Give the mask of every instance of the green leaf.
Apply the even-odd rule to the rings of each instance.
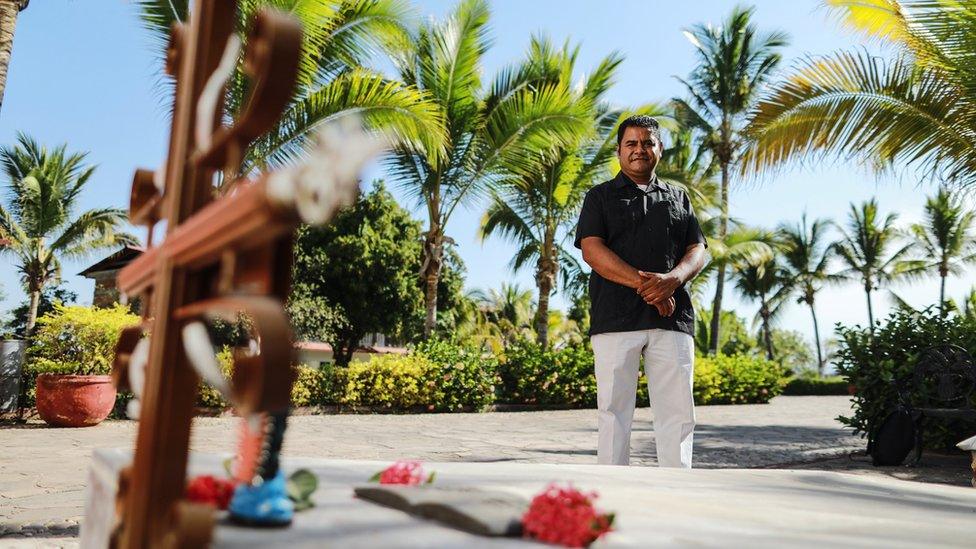
[[[429,484],[427,485],[433,484],[434,481],[436,476],[436,472],[431,472],[426,481],[425,484]]]
[[[378,471],[368,479],[369,482],[379,482],[382,472],[383,471]]]
[[[317,489],[318,483],[317,477],[310,471],[306,469],[299,469],[289,476],[286,484],[286,488],[288,495],[296,504],[301,503],[310,502],[309,498],[313,492]]]
[[[226,459],[222,462],[223,467],[226,473],[229,477],[233,477],[233,467],[234,459],[235,458],[231,457]]]

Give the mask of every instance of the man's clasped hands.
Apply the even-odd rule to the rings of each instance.
[[[675,299],[673,294],[681,284],[679,277],[672,273],[654,273],[642,271],[638,271],[641,278],[641,282],[636,291],[648,304],[654,306],[662,317],[669,317],[675,312]]]

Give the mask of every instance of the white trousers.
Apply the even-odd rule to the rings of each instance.
[[[643,353],[651,405],[654,413],[653,423],[658,466],[691,468],[695,415],[692,388],[693,379],[694,343],[691,335],[669,330],[654,329],[640,331],[605,333],[592,336],[591,340],[595,361],[599,423],[598,464],[629,465],[631,429],[635,407],[640,358]]]

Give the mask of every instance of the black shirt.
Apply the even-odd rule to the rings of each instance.
[[[641,271],[663,273],[671,271],[683,257],[688,246],[706,241],[686,193],[676,187],[653,180],[644,192],[621,171],[615,178],[593,187],[585,196],[576,232],[575,247],[581,248],[581,239],[594,236],[602,238],[607,247],[628,264]],[[635,290],[608,280],[592,270],[589,281],[589,291],[591,302],[591,335],[649,329],[667,329],[694,335],[694,313],[689,293],[683,284],[675,292],[676,309],[672,317],[662,317],[654,306],[647,304]]]

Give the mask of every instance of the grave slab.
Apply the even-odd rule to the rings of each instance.
[[[972,547],[976,520],[976,489],[928,484],[819,471],[748,469],[690,470],[567,464],[485,463],[424,463],[424,470],[437,472],[436,485],[447,488],[471,487],[530,498],[554,481],[598,492],[597,507],[616,513],[616,529],[594,547],[698,546],[703,547]],[[320,479],[314,508],[297,514],[292,528],[277,530],[241,528],[221,520],[215,532],[214,547],[222,547],[543,547],[520,539],[481,537],[354,497],[354,489],[390,462],[350,460],[287,458],[282,461],[287,472],[302,467],[312,470]],[[82,547],[103,546],[113,518],[115,483],[118,470],[132,459],[128,450],[95,450],[90,475],[85,518],[81,528]],[[189,466],[190,474],[223,474],[222,462],[228,455],[193,454]]]

